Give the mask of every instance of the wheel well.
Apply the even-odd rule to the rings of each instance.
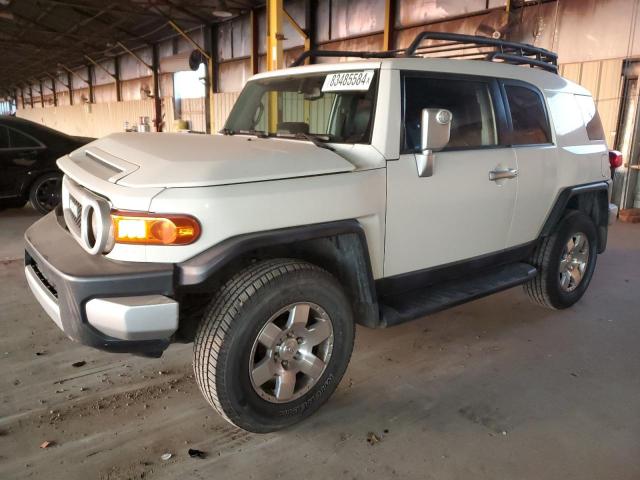
[[[54,173],[58,174],[61,178],[64,174],[60,171],[55,169],[51,169],[49,170],[34,172],[33,175],[26,177],[21,188],[21,195],[28,199],[31,193],[31,190],[36,181],[42,177],[49,174]]]
[[[542,231],[542,237],[548,236],[555,229],[567,210],[577,210],[581,211],[590,217],[595,224],[598,234],[598,253],[602,253],[606,248],[608,228],[608,191],[604,183],[605,188],[600,187],[588,190],[582,191],[578,189],[568,189],[563,191],[560,195]]]
[[[378,326],[380,321],[377,301],[366,242],[359,233],[351,232],[287,243],[281,243],[256,248],[233,257],[200,284],[178,288],[178,300],[180,304],[180,325],[177,335],[177,340],[186,341],[193,341],[197,327],[207,306],[215,292],[235,274],[249,265],[261,260],[277,258],[294,258],[312,263],[325,269],[335,277],[343,287],[351,301],[354,317],[357,323],[370,327]]]

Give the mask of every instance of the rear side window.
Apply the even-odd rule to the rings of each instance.
[[[9,129],[10,144],[12,148],[29,148],[38,147],[40,144],[30,137],[18,131],[13,129]]]
[[[513,129],[512,145],[546,144],[551,142],[551,136],[545,108],[539,93],[532,89],[523,86],[509,85],[505,85],[505,89],[510,110]]]
[[[592,97],[581,95],[575,95],[578,104],[585,124],[589,140],[604,140],[605,138],[604,130],[599,115]]]
[[[489,86],[488,82],[467,80],[433,78],[421,76],[412,76],[406,75],[404,79],[404,151],[414,152],[420,150],[421,114],[423,108],[443,108],[451,111],[452,117],[450,140],[446,149],[458,149],[494,146],[498,144],[498,137]]]

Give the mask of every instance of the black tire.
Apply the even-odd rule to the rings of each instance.
[[[194,344],[194,370],[197,383],[205,398],[223,418],[238,427],[253,432],[262,433],[275,431],[297,423],[312,414],[332,395],[346,370],[353,348],[355,328],[350,304],[338,281],[325,270],[306,262],[293,259],[277,259],[258,262],[235,275],[216,293],[199,325]],[[333,330],[332,352],[322,373],[306,393],[290,402],[273,403],[260,396],[252,384],[250,366],[253,345],[259,334],[272,317],[284,307],[301,302],[309,302],[321,307],[329,316]]]
[[[40,213],[45,214],[50,212],[60,203],[61,197],[61,183],[62,177],[60,173],[56,172],[50,172],[42,175],[35,180],[30,187],[29,200],[34,209]]]
[[[552,234],[542,240],[536,249],[530,262],[539,270],[537,276],[532,280],[524,285],[524,289],[534,303],[553,309],[562,309],[570,307],[582,297],[589,285],[596,265],[598,244],[597,230],[591,218],[582,212],[575,210],[570,210],[564,216]],[[565,247],[572,237],[579,233],[585,234],[589,243],[587,264],[581,279],[575,288],[571,291],[562,288],[560,278],[560,265]]]

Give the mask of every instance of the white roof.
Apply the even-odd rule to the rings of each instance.
[[[343,71],[371,69],[391,69],[414,70],[488,76],[520,80],[533,84],[542,90],[551,91],[561,91],[590,96],[590,92],[583,87],[568,80],[556,74],[537,68],[532,68],[525,66],[518,66],[505,63],[488,61],[427,58],[408,58],[396,57],[381,59],[348,61],[336,63],[323,63],[289,68],[281,70],[257,74],[251,79],[259,79],[300,74],[318,73],[330,71]]]

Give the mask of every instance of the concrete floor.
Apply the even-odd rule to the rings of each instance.
[[[519,288],[392,329],[375,331],[359,328],[352,362],[336,394],[315,416],[298,426],[277,434],[255,435],[238,431],[219,418],[200,396],[192,378],[189,345],[172,346],[160,360],[106,354],[69,342],[34,302],[24,282],[20,260],[0,263],[0,478],[99,479],[149,478],[158,479],[277,479],[390,479],[640,479],[640,301],[640,225],[617,224],[611,231],[608,251],[599,258],[594,280],[584,299],[570,310],[555,313],[530,304]],[[17,213],[0,213],[0,232],[14,229]],[[20,251],[20,234],[11,239],[3,237],[9,252]],[[190,446],[207,452],[206,459],[192,459],[186,453]],[[382,440],[372,445],[366,439],[372,431]],[[38,447],[45,439],[56,443],[45,450]],[[165,451],[174,454],[168,462],[159,459]],[[85,360],[85,365],[74,369],[71,363]]]

